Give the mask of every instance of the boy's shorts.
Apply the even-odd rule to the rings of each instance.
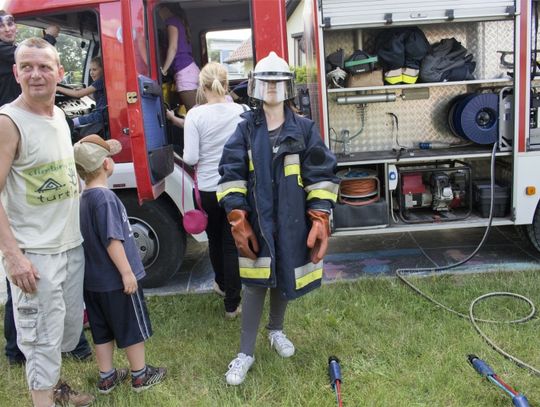
[[[152,329],[145,302],[142,288],[140,284],[136,293],[131,295],[125,295],[122,289],[106,292],[96,292],[84,290],[84,299],[93,339],[96,345],[108,343],[114,340],[118,348],[124,348],[147,340],[152,334]]]
[[[200,71],[198,67],[195,63],[191,63],[191,64],[179,71],[175,73],[174,77],[176,89],[177,92],[197,90],[198,86],[199,76]]]

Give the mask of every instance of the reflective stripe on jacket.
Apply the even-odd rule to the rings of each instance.
[[[324,144],[317,129],[312,121],[298,116],[286,107],[284,122],[276,144],[276,153],[273,154],[263,110],[246,112],[241,116],[247,120],[241,122],[225,146],[219,168],[221,176],[217,191],[218,200],[227,213],[234,209],[248,210],[248,217],[259,244],[258,259],[254,260],[240,257],[240,275],[244,284],[279,288],[288,299],[294,299],[321,285],[323,261],[314,265],[310,260],[310,250],[305,243],[311,226],[306,214],[308,208],[330,211],[336,201],[339,181],[335,175],[336,159]]]

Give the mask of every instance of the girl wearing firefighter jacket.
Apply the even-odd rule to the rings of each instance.
[[[260,60],[252,73],[248,87],[249,96],[259,102],[260,107],[241,115],[244,119],[225,145],[219,168],[221,176],[217,191],[218,201],[226,212],[239,254],[240,276],[244,285],[244,293],[240,352],[230,365],[225,379],[229,385],[240,385],[254,361],[254,348],[266,292],[270,288],[270,313],[267,327],[270,344],[282,358],[294,355],[295,347],[282,331],[284,318],[288,300],[296,298],[320,286],[322,278],[323,258],[327,248],[329,233],[329,214],[337,198],[338,179],[335,175],[336,159],[323,142],[313,122],[294,113],[284,102],[294,97],[294,79],[287,63],[272,51],[268,56]]]

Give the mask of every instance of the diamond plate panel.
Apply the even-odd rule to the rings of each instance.
[[[348,130],[352,139],[350,143],[350,152],[383,151],[402,146],[410,148],[417,147],[419,142],[431,142],[458,143],[463,141],[452,134],[447,123],[448,111],[452,98],[471,90],[461,83],[451,86],[430,86],[429,91],[429,99],[415,100],[402,100],[401,95],[403,90],[390,87],[378,91],[334,93],[328,94],[328,110],[332,149],[337,153],[343,153],[342,130]],[[474,76],[479,79],[490,79],[507,78],[508,68],[501,67],[499,51],[509,51],[513,49],[514,33],[514,25],[512,20],[500,21],[425,25],[421,26],[429,42],[433,43],[445,38],[455,37],[472,53],[477,64]],[[325,56],[340,48],[344,49],[346,57],[353,52],[355,42],[363,44],[366,52],[374,54],[374,41],[380,29],[332,31],[324,33]],[[356,105],[337,105],[337,97],[348,95],[386,93],[396,93],[396,102],[370,103],[362,106]],[[398,124],[397,129],[392,117],[389,113],[395,114]],[[364,125],[362,130],[362,109],[364,109]]]
[[[382,151],[402,146],[409,148],[417,147],[419,142],[433,142],[458,143],[462,140],[452,135],[447,123],[448,110],[452,99],[459,94],[466,92],[466,86],[450,87],[431,87],[429,99],[419,100],[404,100],[400,99],[401,89],[395,91],[398,97],[395,102],[379,103],[369,103],[361,107],[357,105],[337,105],[336,100],[338,96],[331,93],[328,103],[329,113],[329,123],[333,140],[332,146],[336,152],[341,153],[343,146],[341,142],[335,143],[335,138],[339,140],[342,130],[348,130],[351,137],[351,152]],[[353,137],[362,128],[361,111],[362,107],[365,111],[364,116],[364,129],[358,136]],[[397,118],[398,125],[397,129],[392,118],[393,113]]]

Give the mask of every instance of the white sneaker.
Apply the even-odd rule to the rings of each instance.
[[[295,348],[293,344],[286,336],[281,330],[273,330],[269,332],[268,337],[270,341],[270,346],[275,348],[275,349],[280,356],[285,358],[290,357],[295,353]]]
[[[222,290],[221,289],[217,283],[217,282],[214,281],[213,286],[213,291],[219,295],[220,296],[225,297],[226,293]]]
[[[238,353],[237,357],[231,361],[231,362],[228,366],[229,369],[226,374],[226,380],[229,385],[240,385],[244,381],[247,374],[255,359],[254,357],[250,356],[243,353]]]

